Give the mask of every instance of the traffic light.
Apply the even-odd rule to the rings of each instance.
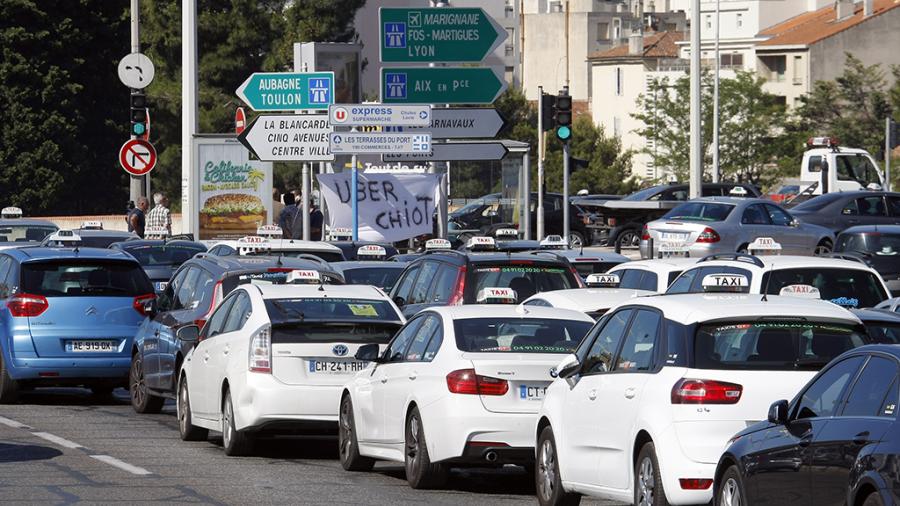
[[[145,134],[147,129],[147,102],[146,95],[141,92],[133,92],[130,96],[130,109],[131,135],[137,136],[141,136]]]
[[[556,101],[556,96],[546,94],[542,92],[540,97],[541,117],[542,122],[541,127],[542,132],[552,130],[555,126],[554,112]]]
[[[564,142],[570,142],[572,135],[571,127],[572,121],[572,99],[568,92],[568,87],[564,87],[555,98],[554,115],[554,122],[556,126],[556,134],[558,139]]]

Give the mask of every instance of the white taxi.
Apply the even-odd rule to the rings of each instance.
[[[693,258],[672,257],[668,258],[634,261],[620,264],[608,270],[607,274],[617,274],[620,279],[619,288],[638,289],[652,291],[659,293],[664,293],[669,285],[686,269],[696,263],[698,259]]]
[[[548,388],[535,428],[537,455],[536,490],[541,505],[577,504],[578,495],[584,494],[636,504],[709,504],[716,465],[733,434],[760,420],[773,399],[792,398],[817,371],[842,352],[865,344],[865,331],[856,315],[825,301],[791,297],[732,294],[687,294],[635,299],[613,309],[587,335],[575,354],[567,356],[557,367],[560,378]],[[710,289],[735,291],[748,283],[741,275],[711,275],[704,284]]]
[[[326,262],[345,261],[343,253],[340,248],[329,243],[318,241],[305,241],[297,239],[287,239],[281,238],[281,228],[273,225],[267,225],[258,228],[257,235],[244,237],[236,240],[229,240],[217,241],[209,245],[208,254],[219,256],[248,255],[253,256],[277,256],[305,258],[315,257]]]
[[[560,357],[574,349],[594,322],[582,312],[548,308],[497,304],[431,307],[413,316],[381,355],[375,346],[360,347],[356,359],[374,362],[375,366],[358,373],[346,386],[342,395],[339,434],[339,457],[344,470],[369,471],[377,459],[404,463],[409,484],[415,489],[441,486],[451,466],[497,466],[513,464],[529,467],[534,464],[534,422],[544,392],[557,373],[553,370]],[[485,288],[479,296],[480,302],[516,297],[509,288]]]
[[[205,440],[208,430],[222,431],[226,456],[250,453],[255,437],[272,433],[335,430],[342,386],[355,373],[366,368],[368,364],[352,357],[360,346],[384,347],[404,321],[399,310],[381,290],[372,286],[320,284],[317,271],[294,271],[287,277],[290,284],[274,285],[263,282],[241,285],[225,298],[198,334],[196,325],[178,329],[179,338],[200,341],[186,357],[179,379],[177,409],[181,437],[185,440]]]
[[[525,300],[522,304],[528,306],[538,306],[568,309],[584,312],[595,320],[600,318],[611,308],[636,297],[652,295],[657,293],[653,291],[629,289],[621,289],[614,287],[605,287],[601,284],[597,287],[591,287],[592,279],[603,278],[619,280],[616,275],[599,275],[593,274],[588,276],[587,284],[590,288],[585,288],[558,290],[538,293]]]

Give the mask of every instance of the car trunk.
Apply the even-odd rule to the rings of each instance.
[[[657,221],[647,225],[649,235],[657,245],[666,243],[681,244],[693,244],[708,224],[699,222],[665,221]]]
[[[461,355],[466,360],[470,360],[477,375],[506,380],[510,386],[504,395],[481,395],[480,399],[485,409],[491,412],[504,413],[537,413],[541,405],[546,389],[555,378],[555,366],[559,364],[562,354],[532,354],[503,352],[499,353],[470,353]]]
[[[100,357],[117,355],[129,350],[123,350],[126,341],[133,336],[144,317],[133,308],[134,297],[47,297],[48,308],[38,316],[28,318],[31,336],[37,355],[42,358],[58,358],[78,356]]]

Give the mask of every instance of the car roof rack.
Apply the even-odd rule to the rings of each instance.
[[[704,256],[696,262],[699,263],[710,261],[722,260],[749,263],[761,268],[765,268],[765,264],[756,256],[742,253],[721,253]]]
[[[830,258],[846,260],[853,261],[869,266],[871,264],[861,256],[856,254],[841,252],[833,252],[822,256]]]

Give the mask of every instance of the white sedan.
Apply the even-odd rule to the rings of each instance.
[[[610,288],[579,288],[575,289],[557,290],[538,293],[525,300],[523,304],[527,306],[534,306],[551,307],[581,311],[596,319],[602,317],[610,308],[637,297],[655,295],[656,292],[641,290]]]
[[[339,434],[340,461],[344,469],[355,471],[370,470],[376,459],[405,463],[407,480],[413,488],[438,487],[445,481],[449,467],[456,465],[496,466],[514,464],[530,467],[534,461],[534,425],[544,392],[556,374],[554,367],[562,356],[574,349],[594,322],[584,313],[552,308],[492,305],[466,305],[429,308],[419,313],[399,332],[383,355],[373,346],[361,347],[356,358],[375,362],[375,366],[358,373],[346,386],[342,395]]]
[[[380,289],[371,286],[325,285],[316,283],[303,285],[243,285],[235,289],[220,305],[199,334],[199,343],[186,357],[179,380],[177,410],[181,437],[185,440],[206,440],[208,430],[221,430],[226,455],[243,455],[251,451],[253,441],[257,436],[286,431],[294,432],[332,430],[336,427],[342,385],[355,373],[366,368],[368,364],[354,359],[353,355],[362,345],[384,346],[405,321],[398,309]],[[179,337],[196,337],[196,325],[179,329]],[[316,271],[300,271],[293,277],[315,281]]]

